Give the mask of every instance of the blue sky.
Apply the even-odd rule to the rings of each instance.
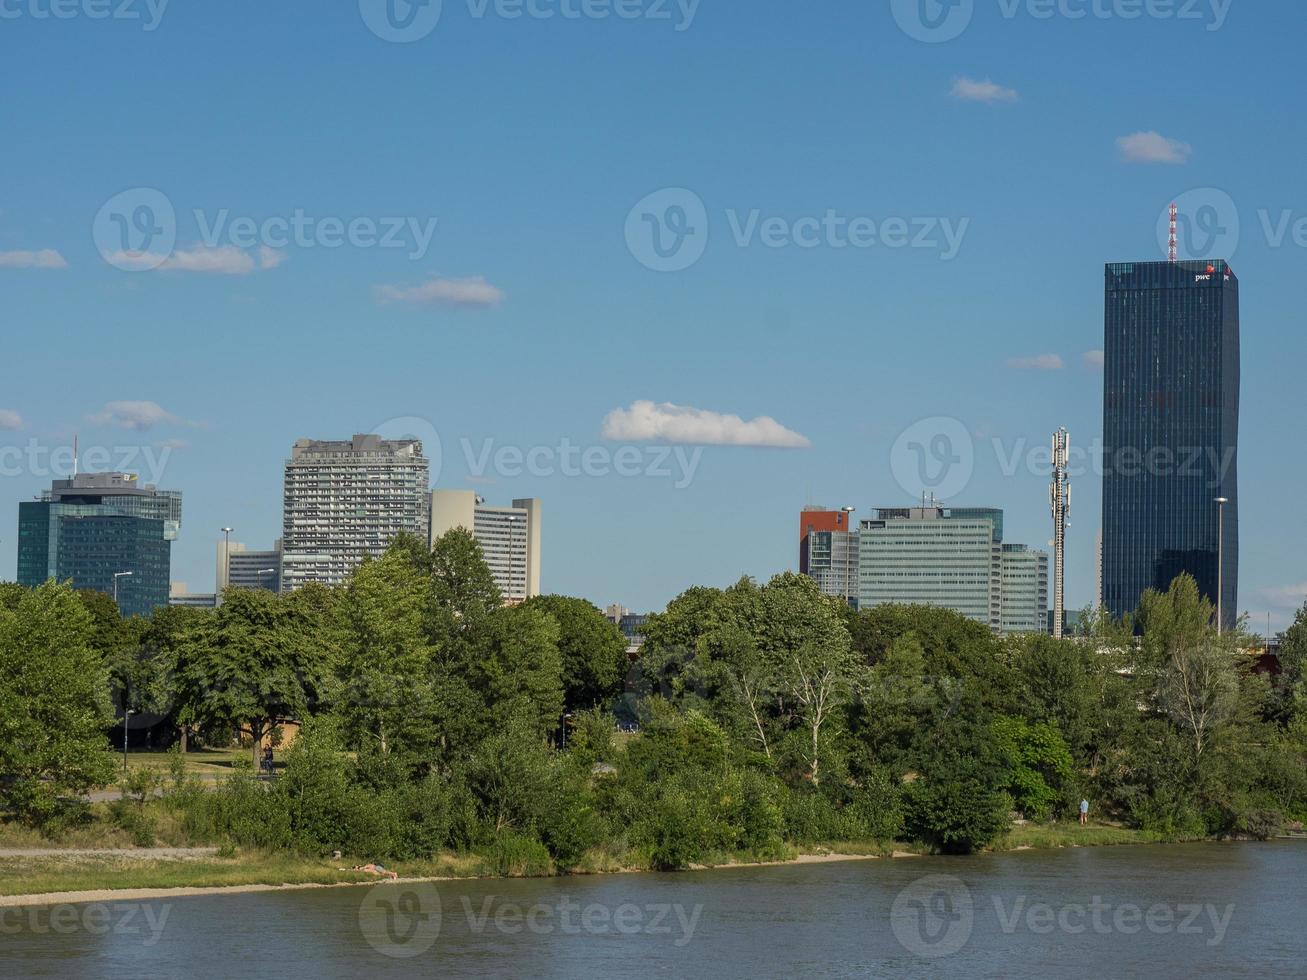
[[[1243,287],[1242,609],[1282,626],[1307,589],[1300,548],[1307,516],[1285,498],[1307,475],[1289,433],[1306,345],[1299,292],[1307,249],[1307,188],[1302,179],[1300,46],[1307,10],[1287,0],[1133,4],[1128,0],[979,0],[956,7],[966,29],[939,44],[908,36],[914,4],[702,0],[692,12],[653,0],[626,0],[634,18],[503,16],[512,6],[445,0],[439,23],[422,39],[390,44],[367,27],[374,2],[176,4],[123,7],[143,19],[92,18],[97,0],[70,0],[70,18],[44,17],[49,0],[8,0],[0,8],[0,60],[10,87],[0,106],[0,308],[6,367],[0,393],[1,496],[12,514],[50,478],[26,447],[95,446],[148,472],[165,451],[162,483],[187,495],[173,577],[210,590],[219,527],[258,547],[279,535],[281,465],[297,437],[341,438],[396,418],[421,418],[441,439],[440,487],[476,486],[491,501],[543,497],[546,589],[655,609],[685,588],[795,567],[797,510],[807,501],[867,509],[910,500],[893,464],[896,439],[929,418],[958,419],[976,460],[951,502],[1005,507],[1009,539],[1043,546],[1050,535],[1045,475],[1021,456],[1065,424],[1081,447],[1101,437],[1101,373],[1083,356],[1102,347],[1102,263],[1162,257],[1155,227],[1167,203],[1179,197],[1203,229],[1215,218]],[[176,214],[172,253],[140,240],[136,268],[105,244],[122,230],[103,209],[125,191],[130,227],[141,187],[159,191]],[[1100,486],[1089,472],[1076,479],[1068,590],[1074,606],[1091,599]],[[669,200],[706,233],[703,255],[679,272],[652,271],[643,213],[671,220]],[[408,229],[395,249],[364,240],[332,247],[331,219],[434,229],[427,247]],[[785,445],[706,445],[687,481],[655,446],[699,440]],[[563,475],[562,442],[593,450],[588,475]],[[299,213],[311,229],[285,248],[277,230]],[[0,571],[14,569],[13,533],[0,533]],[[537,0],[536,11],[582,10],[580,0]],[[517,473],[512,453],[537,448],[536,464]],[[875,244],[846,242],[855,218]],[[646,213],[636,203],[671,187]],[[894,237],[898,218],[917,248]]]

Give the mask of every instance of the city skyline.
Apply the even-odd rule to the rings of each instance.
[[[280,463],[291,440],[382,429],[391,420],[420,418],[439,435],[444,459],[435,487],[550,501],[544,590],[657,609],[686,587],[793,569],[792,513],[805,499],[867,508],[919,496],[896,477],[895,443],[925,421],[953,419],[971,447],[970,478],[940,499],[1004,507],[1013,539],[1045,547],[1048,474],[1031,457],[1064,425],[1077,449],[1102,444],[1102,264],[1164,258],[1166,205],[1180,204],[1182,253],[1230,260],[1245,284],[1241,610],[1282,629],[1307,592],[1297,552],[1307,517],[1277,508],[1271,488],[1307,478],[1307,463],[1278,451],[1296,365],[1307,353],[1295,280],[1302,265],[1301,135],[1281,124],[1294,110],[1293,39],[1307,23],[1301,4],[1239,5],[1219,26],[1181,20],[1003,17],[987,6],[949,43],[929,44],[905,32],[885,4],[841,11],[835,23],[762,0],[745,17],[704,6],[692,25],[476,20],[452,9],[425,41],[390,45],[370,31],[353,5],[319,12],[169,9],[155,31],[109,21],[6,21],[7,61],[20,76],[40,77],[55,57],[65,71],[5,108],[18,140],[0,162],[0,275],[14,372],[0,397],[1,496],[12,508],[60,476],[26,450],[71,447],[74,432],[107,469],[130,468],[187,491],[188,527],[173,549],[174,577],[207,588],[220,527],[261,548],[279,537]],[[175,214],[172,261],[145,272],[119,267],[96,243],[97,216],[134,218],[110,202],[136,188],[157,189]],[[682,269],[660,273],[638,237],[661,192],[681,188],[705,206],[706,248]],[[1100,495],[1093,470],[1073,472],[1077,505],[1068,534],[1067,608],[1091,602]],[[594,525],[625,526],[626,544],[608,563],[568,544]],[[1162,53],[1179,48],[1204,69],[1203,97],[1186,97]],[[378,243],[324,244],[323,222],[375,221]],[[739,65],[789,65],[796,50],[824,52],[801,73],[742,71]],[[568,446],[606,455],[607,466],[576,477]],[[217,90],[245,107],[236,115],[195,112]],[[216,45],[242,57],[207,61],[199,76],[187,52]],[[450,100],[437,98],[481,70],[498,80]],[[0,535],[0,569],[15,567],[13,535]],[[277,65],[270,99],[252,65]],[[876,245],[858,244],[859,219],[875,220]],[[623,448],[639,452],[632,477],[616,472]],[[72,95],[92,87],[103,95],[94,113]],[[1109,49],[1123,68],[1103,79],[1100,60]],[[355,65],[355,82],[341,85],[338,65]],[[391,227],[406,247],[379,247]],[[136,96],[153,93],[143,126]],[[297,244],[297,213],[314,222]]]

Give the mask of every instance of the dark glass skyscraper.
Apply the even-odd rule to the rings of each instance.
[[[19,503],[18,582],[32,588],[52,578],[71,581],[74,588],[114,594],[115,575],[119,575],[118,604],[123,615],[146,615],[169,601],[171,543],[178,535],[181,518],[181,493],[139,486],[134,475],[118,473],[81,474],[70,480],[59,480],[37,501]]]
[[[1223,617],[1228,627],[1237,617],[1238,573],[1238,517],[1237,454],[1240,394],[1239,282],[1225,261],[1214,261],[1117,263],[1106,265],[1102,585],[1104,607],[1116,617],[1134,610],[1144,589],[1164,589],[1184,571],[1196,578],[1200,591],[1215,604],[1221,580]],[[1223,576],[1218,568],[1221,549],[1219,498],[1224,498]]]

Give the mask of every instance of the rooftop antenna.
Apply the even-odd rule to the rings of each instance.
[[[1169,210],[1169,234],[1168,257],[1170,263],[1176,263],[1178,260],[1178,204],[1172,203]]]
[[[74,434],[74,444],[73,475],[75,478],[78,474],[79,466],[79,454],[78,435]]]

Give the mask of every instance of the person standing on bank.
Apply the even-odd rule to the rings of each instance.
[[[1087,825],[1087,821],[1089,806],[1087,799],[1082,799],[1079,809],[1080,819],[1080,823],[1082,826]]]

